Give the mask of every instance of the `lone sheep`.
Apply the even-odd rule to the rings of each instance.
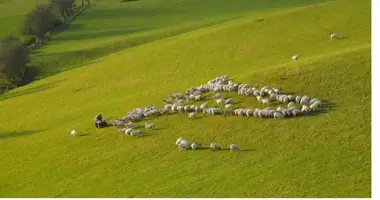
[[[235,144],[231,144],[230,147],[230,151],[234,151],[239,150],[239,147]]]

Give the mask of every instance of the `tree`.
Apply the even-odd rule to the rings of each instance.
[[[17,85],[20,82],[27,67],[27,63],[29,62],[29,50],[23,45],[21,40],[17,36],[9,35],[0,41],[0,74],[4,77],[1,79],[8,81],[9,83]]]
[[[73,3],[74,5],[75,0],[50,0],[50,4],[53,12],[55,13],[59,13],[64,19],[64,20],[69,16],[71,11],[72,11]]]
[[[44,38],[44,34],[50,30],[51,30],[53,25],[56,20],[56,19],[49,6],[47,5],[37,5],[35,9],[30,13],[27,15],[27,19],[25,20],[24,25],[22,29],[22,33],[26,35],[34,36],[41,40]]]

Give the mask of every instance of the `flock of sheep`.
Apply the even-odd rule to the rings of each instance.
[[[199,115],[207,116],[208,115],[216,115],[248,117],[271,118],[285,118],[301,116],[321,108],[323,102],[316,98],[311,98],[307,95],[299,96],[283,94],[278,88],[273,88],[266,86],[260,89],[252,87],[248,84],[240,84],[232,81],[225,75],[213,79],[204,84],[187,89],[185,93],[174,93],[169,95],[166,99],[162,100],[164,106],[160,108],[151,107],[137,108],[129,112],[124,116],[111,122],[113,126],[119,128],[119,132],[132,136],[139,136],[144,132],[134,128],[134,123],[155,117],[167,115],[170,113],[186,113],[189,119],[195,118]],[[251,96],[256,98],[259,103],[268,106],[264,109],[254,108],[235,108],[235,102],[233,98],[226,98],[222,95],[228,92],[236,92],[242,96]],[[176,142],[177,146],[182,149],[194,149],[205,148],[197,143],[192,143],[180,137]],[[200,103],[200,105],[191,104],[191,102],[200,102],[206,100],[205,94],[209,92],[214,92],[212,98],[219,107],[209,107],[207,102]],[[107,124],[102,118],[101,113],[94,118],[96,127],[101,128],[101,124],[105,125]],[[213,143],[209,147],[214,151],[222,149],[217,144]],[[272,109],[269,105],[280,103],[285,105],[284,107],[278,106],[277,109]],[[145,129],[152,129],[156,126],[151,123],[145,123]],[[230,145],[230,151],[240,149],[235,143]]]
[[[314,111],[322,107],[322,101],[316,98],[311,98],[307,95],[299,96],[283,94],[279,89],[266,86],[260,89],[252,87],[247,84],[240,84],[229,80],[228,76],[224,75],[225,76],[217,77],[200,86],[187,89],[185,93],[172,93],[167,99],[161,100],[164,104],[163,108],[148,107],[142,108],[137,108],[127,113],[127,115],[119,119],[112,121],[112,125],[119,128],[119,132],[132,136],[140,136],[143,131],[133,128],[135,122],[137,122],[154,117],[163,116],[172,113],[187,113],[189,119],[196,118],[198,114],[209,115],[221,115],[228,116],[233,115],[243,117],[276,118],[298,117]],[[268,106],[264,109],[254,108],[235,108],[233,98],[224,98],[221,92],[237,92],[238,95],[255,97],[259,103]],[[192,143],[182,138],[178,138],[175,143],[181,149],[199,149],[206,148],[198,143]],[[200,105],[188,104],[193,101],[197,102],[206,100],[205,93],[214,92],[215,95],[211,97],[219,107],[209,107],[207,101]],[[96,128],[102,128],[108,125],[99,113],[94,119]],[[221,150],[221,147],[215,143],[211,143],[209,148],[214,151]],[[277,109],[272,109],[269,105],[276,103],[285,104],[284,108],[278,105]],[[151,129],[156,128],[153,123],[145,123],[145,129]],[[232,151],[240,149],[236,144],[232,144],[228,147]],[[329,36],[332,40],[341,38],[335,32]],[[294,55],[291,60],[295,61],[298,60],[298,55]],[[75,136],[77,134],[75,130],[71,130],[71,135]]]

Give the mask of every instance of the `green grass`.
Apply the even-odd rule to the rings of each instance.
[[[230,0],[210,0],[206,1],[194,0],[182,1],[184,0],[143,0],[127,3],[119,3],[119,1],[96,1],[94,6],[88,9],[69,26],[68,30],[57,34],[51,42],[34,56],[33,64],[38,67],[40,74],[37,79],[41,78],[78,67],[83,66],[83,63],[109,54],[114,52],[148,43],[157,40],[170,37],[193,30],[222,23],[226,21],[243,17],[249,15],[259,18],[265,14],[280,10],[289,9],[297,6],[306,5],[318,2],[324,2],[327,0],[309,0],[306,2],[302,0],[293,0],[283,1],[273,0],[269,1],[259,0],[235,0],[232,4]]]
[[[339,0],[310,6],[304,6],[285,11],[269,11],[259,15],[253,10],[244,17],[159,40],[141,45],[86,63],[86,58],[76,57],[84,67],[74,69],[69,68],[70,61],[62,60],[56,62],[64,68],[71,70],[48,77],[0,96],[0,171],[0,196],[7,197],[191,197],[371,197],[371,127],[370,95],[371,85],[370,1]],[[280,88],[284,91],[319,98],[330,102],[330,107],[322,112],[312,116],[280,120],[244,119],[237,117],[206,117],[196,120],[188,120],[186,115],[172,115],[151,120],[160,129],[150,131],[151,136],[136,138],[118,134],[116,128],[95,129],[92,124],[92,117],[102,111],[107,119],[121,117],[133,108],[151,106],[161,107],[161,100],[170,93],[183,91],[187,88],[204,83],[210,79],[228,73],[236,82],[244,82],[260,87],[267,85]],[[84,41],[68,39],[66,43],[55,41],[42,50],[41,54],[56,54],[60,52],[82,50],[90,55],[94,47],[104,48],[104,55],[118,49],[109,45],[120,37],[120,41],[132,41],[133,35],[122,34],[108,38],[98,38]],[[247,151],[232,153],[228,151],[178,151],[174,143],[179,136],[206,144],[214,141],[224,146],[235,143]],[[241,106],[260,107],[253,98],[244,98],[233,95]],[[331,41],[326,28],[345,36],[343,40]],[[76,129],[84,137],[70,137],[70,129]],[[300,55],[300,61],[290,62],[293,54]],[[84,14],[75,23],[86,23]],[[141,0],[136,6],[154,2]],[[56,38],[71,34],[70,29]],[[254,21],[259,17],[265,20],[261,22]]]
[[[1,38],[8,34],[12,33],[15,34],[20,34],[20,29],[25,18],[27,13],[28,13],[33,9],[35,8],[36,4],[45,3],[49,1],[47,0],[0,0],[0,36]]]

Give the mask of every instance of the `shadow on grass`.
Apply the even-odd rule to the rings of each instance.
[[[106,29],[96,30],[81,32],[76,32],[72,34],[62,35],[58,36],[53,40],[56,41],[79,40],[81,40],[86,39],[86,40],[90,39],[107,37],[111,37],[115,36],[124,35],[135,33],[152,30],[152,28],[137,28],[127,27],[129,28],[111,29]],[[72,30],[71,26],[76,26],[80,27],[82,25],[76,24],[72,24],[70,25],[69,25],[68,29]]]
[[[52,88],[59,83],[65,81],[66,79],[62,80],[61,80],[46,84],[45,84],[27,89],[19,92],[15,92],[5,93],[1,95],[0,96],[0,101],[16,97],[29,94],[35,93],[47,90]]]
[[[192,151],[207,150],[212,151],[209,147],[201,147],[195,150],[190,149],[188,150]],[[240,149],[242,150],[233,151],[236,152],[246,152],[253,151],[257,151],[257,149]],[[215,151],[212,152],[225,151],[230,151],[230,149],[228,148],[222,148],[222,149]]]
[[[137,137],[148,137],[153,136],[158,134],[156,133],[143,133],[139,136]]]
[[[21,137],[30,135],[38,133],[44,131],[42,130],[31,130],[27,131],[22,131],[6,132],[0,132],[0,140],[4,140],[17,137]]]
[[[85,136],[89,136],[91,134],[86,134],[88,133],[85,134],[77,135],[81,137]]]
[[[123,6],[125,4],[120,4],[121,6],[119,7],[102,9],[98,8],[92,9],[82,13],[82,19],[95,21],[101,19],[103,20],[106,19],[116,20],[132,18],[133,17],[150,19],[149,18],[156,16],[164,17],[164,15],[173,16],[171,15],[179,14],[183,14],[183,11],[166,8],[155,9],[153,8],[145,7],[139,8],[135,7]]]

